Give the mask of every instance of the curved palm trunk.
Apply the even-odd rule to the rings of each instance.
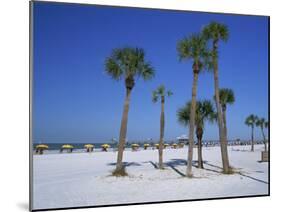
[[[254,151],[254,126],[252,126],[251,129],[251,151]]]
[[[262,126],[261,128],[263,139],[264,144],[265,148],[265,151],[267,151],[266,139],[265,136],[264,131]]]
[[[163,165],[163,148],[164,144],[163,140],[164,136],[164,127],[165,123],[164,112],[164,105],[165,101],[164,97],[161,97],[161,109],[160,126],[160,135],[159,150],[158,149],[159,153],[159,169],[163,169],[164,168]]]
[[[122,163],[123,158],[123,154],[125,142],[127,132],[127,128],[128,116],[130,99],[131,93],[131,89],[126,88],[126,96],[124,105],[123,109],[123,113],[122,118],[120,131],[119,140],[118,151],[116,168],[116,172],[122,170],[123,166],[123,161]]]
[[[219,96],[219,87],[218,70],[218,66],[216,57],[214,54],[213,58],[214,72],[214,76],[215,94],[216,106],[218,117],[219,135],[220,139],[221,153],[222,158],[223,172],[227,174],[230,170],[229,167],[229,163],[227,145],[227,139],[225,134],[224,131],[223,121],[222,112]],[[214,41],[213,44],[213,51],[216,52],[217,52],[217,41]]]
[[[189,141],[188,154],[187,169],[186,173],[187,177],[192,177],[192,165],[193,155],[194,137],[195,118],[196,106],[196,96],[197,92],[198,76],[198,70],[194,70],[193,80],[192,93],[191,107],[190,114],[189,134]]]
[[[226,109],[224,106],[222,109],[223,124],[224,128],[223,126],[225,138],[227,138],[227,131],[226,116]]]
[[[204,169],[202,168],[204,168],[203,165],[202,150],[202,145],[203,129],[201,127],[197,127],[196,129],[196,133],[198,142],[198,168]]]

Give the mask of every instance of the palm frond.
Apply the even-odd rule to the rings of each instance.
[[[234,103],[235,101],[235,96],[233,90],[228,88],[222,88],[219,90],[219,94],[220,102],[222,106],[226,106],[228,104],[230,105]],[[215,100],[215,95],[214,98]]]

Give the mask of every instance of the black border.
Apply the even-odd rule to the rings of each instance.
[[[139,7],[129,6],[107,5],[87,3],[58,2],[53,1],[30,0],[29,3],[29,211],[48,211],[59,210],[82,209],[92,208],[109,207],[123,206],[142,205],[154,204],[165,203],[173,203],[186,202],[212,200],[236,199],[239,198],[264,197],[270,196],[270,132],[270,16],[266,15],[259,15],[243,14],[233,13],[211,12],[187,10],[165,9],[157,8]],[[104,205],[84,206],[57,208],[36,209],[32,209],[33,203],[32,199],[33,197],[33,166],[32,127],[32,99],[33,95],[32,91],[33,85],[33,20],[33,2],[47,3],[58,4],[79,5],[86,6],[107,7],[116,8],[123,8],[142,9],[167,11],[182,12],[202,13],[213,14],[231,15],[242,16],[246,16],[267,17],[268,21],[268,124],[269,122],[268,131],[268,154],[269,158],[268,165],[268,194],[256,195],[237,196],[225,197],[221,197],[198,199],[177,200],[165,201],[143,202],[134,203],[110,204]]]

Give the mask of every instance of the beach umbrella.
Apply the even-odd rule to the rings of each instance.
[[[183,148],[184,147],[184,143],[179,143],[178,146],[179,148]]]
[[[176,143],[172,143],[174,144],[171,144],[172,148],[176,149],[178,145]]]
[[[159,149],[159,144],[157,142],[155,145],[154,143],[154,147],[156,147],[156,149]]]
[[[70,153],[73,151],[74,147],[74,146],[69,144],[65,144],[61,146],[61,148],[60,152],[64,152],[62,151],[65,150],[69,152]]]
[[[110,146],[109,144],[104,144],[100,146],[102,147],[102,151],[108,151],[106,150],[111,147]]]
[[[147,143],[146,142],[143,146],[145,150],[151,145]]]
[[[43,151],[49,148],[48,145],[43,144],[39,144],[38,146],[37,144],[35,148],[36,152],[36,153],[43,154]]]
[[[85,148],[87,152],[92,152],[94,148],[94,145],[92,144],[85,144],[84,147]]]
[[[134,143],[134,144],[131,145],[132,150],[135,151],[139,148],[139,144]]]
[[[164,145],[164,149],[165,148],[169,146],[169,144],[165,143]]]

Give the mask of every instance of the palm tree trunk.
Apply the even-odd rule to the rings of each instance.
[[[123,158],[123,154],[126,137],[127,132],[127,128],[128,116],[130,99],[131,93],[131,89],[126,88],[126,96],[124,105],[123,110],[122,120],[121,123],[119,139],[118,152],[117,158],[116,171],[118,171],[122,170],[123,166],[123,161],[122,163]]]
[[[160,127],[160,134],[159,151],[159,169],[163,169],[164,168],[163,165],[163,148],[164,144],[163,140],[164,136],[165,119],[164,118],[164,105],[165,101],[164,97],[161,97],[161,110]]]
[[[223,168],[223,172],[227,174],[230,170],[229,169],[229,163],[227,147],[227,140],[226,136],[224,132],[223,120],[222,115],[222,111],[219,96],[219,88],[218,69],[217,59],[215,55],[215,53],[213,57],[214,72],[214,76],[215,94],[216,106],[218,117],[219,134],[220,140],[221,152]],[[213,46],[213,51],[216,52],[217,50],[217,41],[214,41]]]
[[[223,126],[224,132],[224,134],[227,139],[227,131],[226,116],[226,108],[222,108],[222,114],[223,120],[223,124],[224,128]]]
[[[202,143],[203,129],[199,127],[199,129],[197,126],[196,132],[198,143],[198,168],[202,169],[204,168],[203,165],[202,150]]]
[[[190,115],[189,134],[189,141],[188,154],[187,169],[186,173],[187,177],[192,177],[192,166],[193,154],[194,136],[195,119],[196,105],[197,86],[198,80],[198,70],[194,70],[193,78],[192,95],[191,106]]]
[[[264,144],[265,148],[265,151],[267,151],[266,139],[265,136],[264,131],[262,126],[261,128],[263,139]]]
[[[252,126],[251,129],[251,151],[254,151],[254,126]]]

